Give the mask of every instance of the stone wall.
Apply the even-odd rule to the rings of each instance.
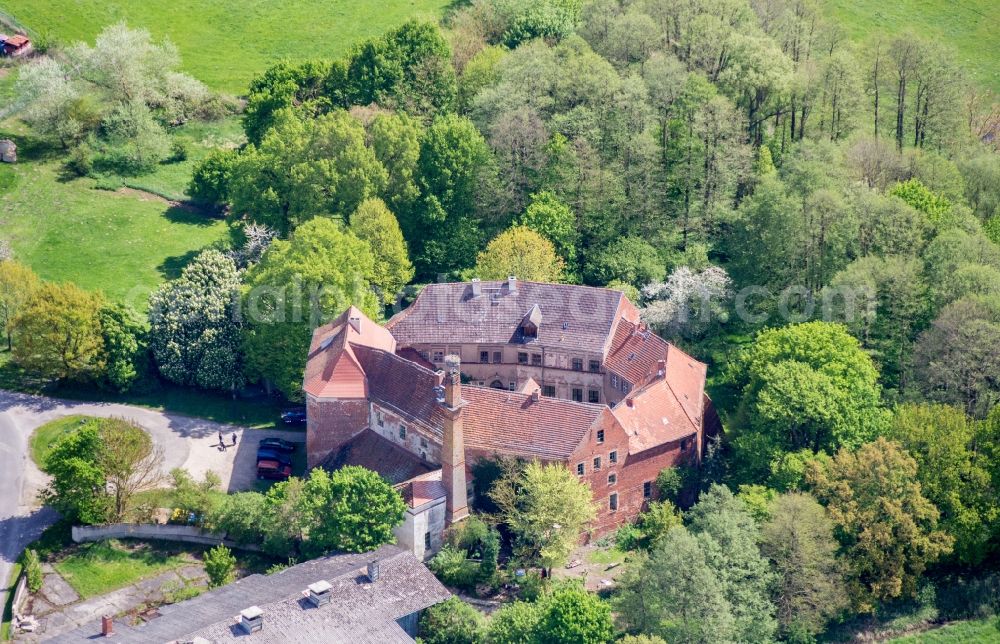
[[[248,544],[240,544],[226,538],[226,534],[211,532],[194,526],[163,524],[110,524],[97,526],[72,526],[72,540],[77,543],[126,538],[166,540],[217,546],[220,542],[230,548],[259,551],[259,546]]]

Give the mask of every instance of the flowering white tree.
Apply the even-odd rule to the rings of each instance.
[[[730,292],[731,280],[724,269],[713,266],[700,271],[695,271],[685,265],[674,270],[664,282],[651,283],[642,289],[642,294],[647,303],[642,312],[643,319],[656,330],[668,336],[695,337],[705,332],[712,323],[724,321],[727,314],[725,300]]]
[[[185,385],[194,385],[208,389],[231,389],[242,385],[241,322],[238,309],[240,281],[239,273],[232,259],[217,250],[208,250],[201,253],[183,272],[180,278],[164,285],[150,297],[150,346],[161,374],[170,381]]]

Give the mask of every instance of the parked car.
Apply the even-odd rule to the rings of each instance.
[[[257,466],[257,479],[286,480],[291,476],[291,466],[287,464],[283,464],[275,460],[259,460]]]
[[[295,443],[278,438],[272,438],[264,438],[259,441],[259,448],[273,450],[285,453],[291,453],[295,451],[297,447]]]
[[[280,463],[289,465],[293,462],[290,454],[270,449],[259,448],[257,454],[257,459],[258,463],[263,460],[272,460],[280,462]]]
[[[307,418],[306,409],[304,408],[292,408],[282,411],[281,416],[282,422],[287,425],[301,425],[306,423]]]

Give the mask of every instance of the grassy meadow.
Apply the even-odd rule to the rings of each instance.
[[[996,618],[992,619],[960,622],[923,632],[891,640],[889,644],[952,644],[995,643],[1000,642],[1000,621]]]
[[[381,0],[377,2],[350,0],[295,0],[287,3],[270,0],[241,0],[237,3],[201,0],[0,0],[0,10],[45,39],[59,43],[93,39],[105,26],[124,20],[132,27],[147,27],[155,37],[168,36],[179,48],[185,70],[214,88],[236,94],[243,93],[250,79],[277,59],[299,60],[340,55],[358,40],[380,34],[412,17],[437,19],[449,4],[449,0]]]
[[[876,32],[895,33],[910,30],[927,38],[949,44],[956,49],[958,60],[978,82],[1000,94],[1000,4],[995,0],[895,0],[889,3],[882,0],[824,0],[828,15],[839,23],[853,39],[862,40]]]

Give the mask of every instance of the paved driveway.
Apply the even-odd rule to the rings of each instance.
[[[10,574],[11,566],[25,546],[57,518],[53,510],[37,507],[37,492],[46,485],[46,477],[30,459],[28,443],[31,434],[39,425],[64,416],[78,414],[102,417],[121,417],[134,421],[146,429],[164,454],[163,474],[176,467],[183,467],[198,479],[211,469],[220,476],[227,492],[251,488],[255,480],[256,443],[262,437],[275,436],[296,442],[304,441],[304,432],[247,429],[196,418],[127,405],[68,401],[8,392],[0,390],[0,607],[6,600],[5,587]],[[218,445],[221,432],[228,447],[223,451]],[[234,433],[238,444],[231,446]]]

